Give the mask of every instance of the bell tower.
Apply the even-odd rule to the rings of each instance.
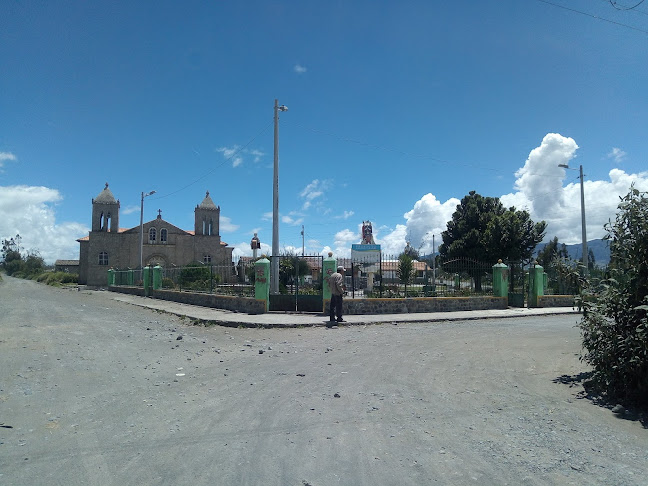
[[[195,235],[212,236],[219,236],[219,229],[220,207],[216,206],[207,191],[204,200],[195,209]]]
[[[115,199],[108,187],[107,182],[104,189],[97,197],[92,200],[92,226],[91,230],[94,232],[111,232],[118,233],[119,227],[119,211],[120,205],[119,201]]]

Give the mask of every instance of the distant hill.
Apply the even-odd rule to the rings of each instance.
[[[596,265],[603,266],[607,265],[610,260],[610,252],[608,240],[599,239],[588,241],[588,252],[590,248],[594,255]],[[581,260],[582,246],[579,242],[578,244],[566,245],[570,258],[577,260]],[[426,255],[420,255],[419,260],[421,261],[429,259],[433,256],[430,254]],[[545,244],[541,244],[536,248],[535,255],[547,245]],[[437,251],[434,255],[438,255]]]
[[[588,241],[587,245],[588,247],[588,252],[591,249],[594,255],[596,265],[603,266],[607,265],[610,260],[610,252],[608,240],[597,239]],[[578,244],[566,245],[570,258],[576,260],[580,260],[582,255],[582,246],[579,242]],[[535,253],[537,253],[544,248],[545,244],[541,244],[537,248]]]

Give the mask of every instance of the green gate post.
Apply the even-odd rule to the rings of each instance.
[[[134,284],[134,271],[131,269],[130,268],[127,272],[127,281],[128,285],[133,286]]]
[[[108,286],[114,286],[115,284],[115,272],[112,268],[108,270]]]
[[[262,255],[262,258],[256,261],[254,265],[255,275],[255,299],[265,301],[265,312],[268,312],[269,308],[270,282],[270,262],[266,257],[266,255]]]
[[[536,263],[529,270],[529,294],[528,307],[538,307],[538,297],[544,295],[544,268]]]
[[[143,281],[144,295],[147,296],[149,295],[149,291],[151,283],[151,266],[147,266],[143,268]]]
[[[494,296],[499,297],[508,297],[509,287],[509,269],[507,265],[503,264],[502,260],[500,258],[497,264],[493,266],[493,290]]]
[[[161,288],[162,286],[162,267],[158,265],[156,265],[153,269],[153,289],[157,290]]]

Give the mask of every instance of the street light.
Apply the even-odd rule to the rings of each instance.
[[[140,269],[143,269],[143,210],[144,198],[149,196],[155,194],[155,189],[145,194],[143,191],[141,194],[141,203],[140,226]]]
[[[581,213],[582,235],[582,252],[583,256],[584,276],[587,277],[589,272],[588,269],[588,265],[589,261],[588,256],[587,242],[586,231],[585,208],[584,193],[583,170],[583,166],[580,164],[579,178],[580,176],[581,202]],[[572,170],[577,170],[571,168],[566,164],[558,164],[559,167]]]
[[[274,163],[273,186],[273,224],[271,274],[271,294],[279,294],[279,202],[278,171],[279,169],[278,144],[278,129],[279,111],[283,112],[289,110],[285,105],[278,106],[278,99],[275,99],[274,108]]]

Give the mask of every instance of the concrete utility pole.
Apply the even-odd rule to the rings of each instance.
[[[581,206],[582,240],[582,246],[584,269],[584,276],[587,277],[589,273],[589,263],[587,241],[586,230],[585,211],[584,188],[584,184],[583,167],[584,166],[580,165],[580,178],[581,200]]]
[[[273,185],[273,226],[272,247],[271,270],[271,285],[270,292],[273,294],[279,294],[279,189],[278,176],[279,168],[278,135],[278,129],[279,111],[286,111],[289,109],[284,105],[278,106],[278,100],[275,98],[274,109],[274,162]]]
[[[583,273],[586,278],[589,274],[588,264],[589,263],[587,242],[586,227],[585,210],[584,187],[584,182],[583,167],[581,163],[579,170],[580,185],[581,199],[581,214],[582,236],[582,243]],[[558,166],[566,169],[575,170],[570,168],[567,164],[558,164]]]
[[[156,193],[155,189],[145,194],[143,191],[141,194],[141,203],[140,226],[140,269],[143,269],[143,210],[144,198]]]

